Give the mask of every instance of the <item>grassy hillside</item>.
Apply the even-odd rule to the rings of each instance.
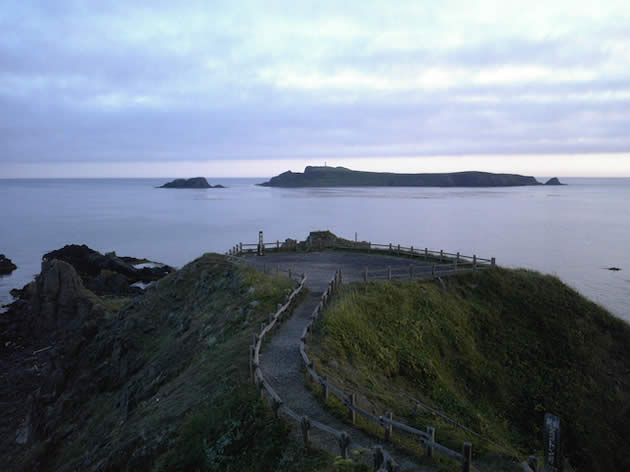
[[[285,423],[275,419],[248,384],[248,348],[253,334],[296,283],[285,278],[269,276],[245,267],[233,267],[222,256],[207,254],[161,280],[144,295],[130,300],[117,313],[111,313],[91,327],[90,341],[81,345],[75,355],[76,364],[66,380],[63,392],[44,410],[34,409],[38,417],[34,427],[40,432],[32,443],[14,451],[11,458],[11,470],[104,470],[211,471],[332,470],[332,458],[319,453],[305,454],[299,444],[294,442]],[[114,299],[107,302],[111,310],[120,308]]]
[[[380,414],[388,410],[415,426],[436,425],[437,440],[459,450],[464,439],[473,442],[477,458],[491,462],[493,457],[522,457],[534,453],[541,454],[543,414],[552,411],[563,419],[567,454],[577,470],[600,471],[630,471],[630,459],[627,453],[630,443],[630,327],[553,277],[529,271],[497,269],[445,279],[446,287],[430,281],[375,282],[347,286],[319,324],[314,351],[317,366],[339,385],[358,392],[359,401]],[[412,404],[401,396],[401,391],[426,402],[503,447],[499,447],[476,438],[422,409],[415,411]]]

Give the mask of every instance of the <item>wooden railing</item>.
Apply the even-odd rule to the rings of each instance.
[[[340,399],[349,412],[349,418],[352,424],[356,424],[356,414],[362,416],[366,421],[374,423],[384,428],[384,440],[391,443],[394,429],[413,436],[425,446],[426,455],[430,457],[436,452],[452,458],[462,463],[462,471],[467,472],[472,471],[472,444],[468,442],[463,443],[461,453],[435,442],[435,430],[432,426],[423,431],[400,422],[394,420],[391,412],[387,412],[382,416],[376,416],[359,407],[354,393],[343,392],[329,381],[326,375],[322,375],[315,371],[314,365],[308,354],[308,340],[312,338],[313,324],[319,319],[330,302],[332,297],[343,284],[343,274],[341,270],[337,270],[329,283],[318,304],[312,313],[311,318],[301,335],[299,349],[303,367],[314,383],[319,384],[323,392],[324,401],[328,400],[331,393]],[[391,466],[385,463],[389,471]],[[390,457],[388,460],[393,461]]]
[[[365,281],[369,279],[397,279],[437,277],[455,273],[482,270],[496,265],[496,258],[483,258],[476,255],[468,256],[458,252],[454,253],[441,250],[431,250],[412,246],[406,247],[399,244],[380,244],[369,242],[334,241],[308,247],[310,251],[323,249],[350,250],[372,253],[377,253],[409,258],[412,262],[408,269],[396,268],[379,269],[371,272],[367,267],[362,275]],[[260,253],[261,249],[259,243],[238,243],[228,251],[227,255],[239,256],[249,253]],[[299,243],[288,247],[279,241],[262,244],[262,251],[280,252],[299,251]],[[414,260],[423,261],[422,265],[413,264]]]
[[[428,427],[423,431],[393,419],[392,413],[388,412],[381,416],[373,415],[357,405],[355,394],[343,392],[329,382],[326,375],[321,375],[316,372],[308,354],[308,340],[312,337],[313,323],[322,316],[324,310],[329,304],[332,297],[343,283],[343,272],[338,270],[327,286],[300,337],[299,350],[303,368],[312,381],[321,386],[326,401],[331,393],[339,398],[348,410],[351,423],[355,425],[357,413],[367,420],[383,427],[385,440],[391,443],[394,430],[416,437],[424,445],[427,456],[431,457],[436,452],[461,462],[463,472],[472,471],[472,444],[468,442],[463,443],[461,453],[435,442],[435,428]],[[300,416],[284,404],[281,398],[264,376],[260,366],[260,353],[264,337],[272,331],[290,311],[295,300],[304,287],[307,279],[306,275],[301,274],[299,284],[286,299],[284,304],[279,304],[276,313],[270,313],[268,323],[261,323],[261,329],[250,348],[250,379],[258,387],[261,397],[268,400],[276,416],[282,415],[297,423],[300,427],[305,446],[310,447],[311,441],[310,432],[312,428],[331,435],[337,439],[341,457],[347,460],[349,453],[350,439],[347,433],[305,416]],[[377,251],[402,256],[433,258],[437,257],[445,261],[452,259],[450,263],[418,266],[411,265],[407,268],[389,268],[370,271],[367,267],[361,275],[365,281],[372,279],[390,279],[436,277],[461,271],[482,269],[495,264],[495,258],[487,259],[463,256],[458,253],[450,253],[425,249],[419,252],[412,247],[373,244],[368,242],[367,251]],[[371,451],[374,461],[374,470],[384,469],[388,471],[398,470],[398,464],[382,446],[374,446]],[[257,252],[259,244],[249,244],[239,243],[225,254],[231,262],[257,265],[251,259],[240,257],[244,253]],[[277,265],[268,269],[265,264],[264,271],[278,274],[285,273],[290,277],[296,276],[297,272],[291,269],[282,269]],[[279,243],[264,243],[279,251],[283,250]],[[335,249],[357,249],[353,247],[336,246]]]
[[[311,429],[313,428],[331,435],[337,439],[341,457],[345,459],[349,458],[350,437],[345,431],[341,431],[306,416],[301,416],[284,404],[282,399],[265,378],[260,367],[260,358],[263,341],[266,335],[272,332],[275,327],[290,313],[297,298],[304,288],[307,278],[306,274],[301,274],[299,284],[285,299],[284,304],[279,304],[276,313],[270,313],[268,323],[262,322],[260,332],[254,335],[253,342],[249,349],[249,357],[250,379],[257,387],[261,398],[268,400],[276,417],[282,415],[298,424],[301,430],[305,447],[311,447]],[[380,446],[376,446],[370,451],[373,457],[374,470],[378,471],[385,467],[389,471],[397,471],[397,465],[388,453]],[[248,262],[245,260],[232,256],[227,257],[233,262]]]

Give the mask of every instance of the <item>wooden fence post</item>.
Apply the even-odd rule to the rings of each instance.
[[[278,418],[279,416],[279,408],[281,407],[283,402],[282,401],[275,398],[272,398],[272,407],[274,414],[275,418]]]
[[[539,457],[531,455],[533,456],[529,456],[528,459],[527,463],[530,468],[533,472],[537,472],[538,470],[538,458]]]
[[[278,252],[280,249],[280,243],[278,239],[276,242],[276,248]]]
[[[397,255],[400,256],[400,244],[398,244],[397,247]]]
[[[257,382],[257,386],[259,394],[261,400],[264,400],[264,394],[263,381],[261,377]]]
[[[410,251],[412,259],[414,255],[414,250],[413,246],[410,246]]]
[[[354,409],[350,408],[349,407],[350,414],[349,414],[352,424],[355,425],[356,423],[356,413]],[[349,396],[349,402],[352,407],[356,406],[356,394],[352,392]]]
[[[250,379],[252,383],[255,383],[255,378],[254,373],[255,375],[254,360],[254,356],[255,346],[250,344],[249,349],[249,359],[250,375]]]
[[[243,251],[243,244],[241,241],[239,244],[240,253],[244,252]]]
[[[384,464],[384,459],[383,448],[380,446],[374,446],[373,449],[373,456],[374,461],[373,463],[375,472],[381,469]]]
[[[435,264],[432,264],[432,276],[435,277],[436,270],[434,269],[436,268]]]
[[[424,251],[424,256],[426,262],[428,259],[428,248],[425,248]]]
[[[440,253],[440,262],[443,262],[443,251],[441,248]]]
[[[472,270],[475,271],[476,269],[477,262],[476,259],[476,255],[473,255],[473,263]]]
[[[389,251],[391,254],[392,250],[392,243],[389,243]]]
[[[460,252],[458,251],[456,255],[456,263],[459,263],[460,259]]]
[[[429,437],[428,439],[431,443],[435,442],[435,428],[431,427],[426,427],[426,431]],[[428,457],[432,457],[433,455],[434,448],[433,448],[432,444],[430,444],[426,446],[426,456]]]
[[[346,460],[349,458],[348,451],[350,443],[350,438],[348,434],[344,431],[342,431],[338,439],[339,439],[340,454],[343,459]]]
[[[307,416],[303,416],[301,422],[301,428],[303,436],[304,446],[307,450],[310,446],[310,431],[311,425],[308,417]]]
[[[324,401],[327,402],[329,398],[329,390],[327,380],[328,382],[328,378],[326,374],[323,374],[321,377],[322,383],[321,383],[323,390]]]
[[[463,458],[462,471],[465,472],[470,472],[471,470],[472,454],[472,444],[468,442],[464,442],[466,443],[463,443],[463,451],[462,453],[464,457]]]
[[[339,270],[339,281],[340,285],[343,285],[343,273],[341,267]]]
[[[496,265],[496,261],[495,257],[492,257],[491,260],[491,266],[495,266]]]
[[[384,436],[384,440],[387,442],[391,442],[392,440],[393,427],[392,425],[388,423],[384,423],[384,429],[385,427]],[[386,412],[385,417],[390,420],[394,419],[393,418],[393,413],[391,412]]]
[[[371,251],[371,242],[368,242],[368,253],[372,252]]]

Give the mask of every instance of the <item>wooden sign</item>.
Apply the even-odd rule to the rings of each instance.
[[[563,460],[561,446],[561,422],[559,417],[550,413],[546,413],[544,419],[544,472],[561,472],[562,470]]]

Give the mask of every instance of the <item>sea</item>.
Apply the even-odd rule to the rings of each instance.
[[[0,276],[0,305],[11,302],[10,289],[24,287],[39,271],[43,254],[71,243],[84,244],[103,253],[113,251],[122,256],[141,257],[179,267],[207,252],[223,253],[239,242],[256,243],[259,231],[263,231],[265,241],[305,238],[310,231],[327,229],[342,237],[386,244],[391,243],[489,258],[494,256],[499,266],[528,268],[555,275],[590,299],[630,322],[630,179],[560,178],[567,185],[500,188],[311,188],[289,189],[260,187],[255,184],[268,179],[210,179],[209,183],[225,185],[226,189],[156,189],[170,179],[0,179],[0,251],[15,262],[19,269],[7,276]]]

